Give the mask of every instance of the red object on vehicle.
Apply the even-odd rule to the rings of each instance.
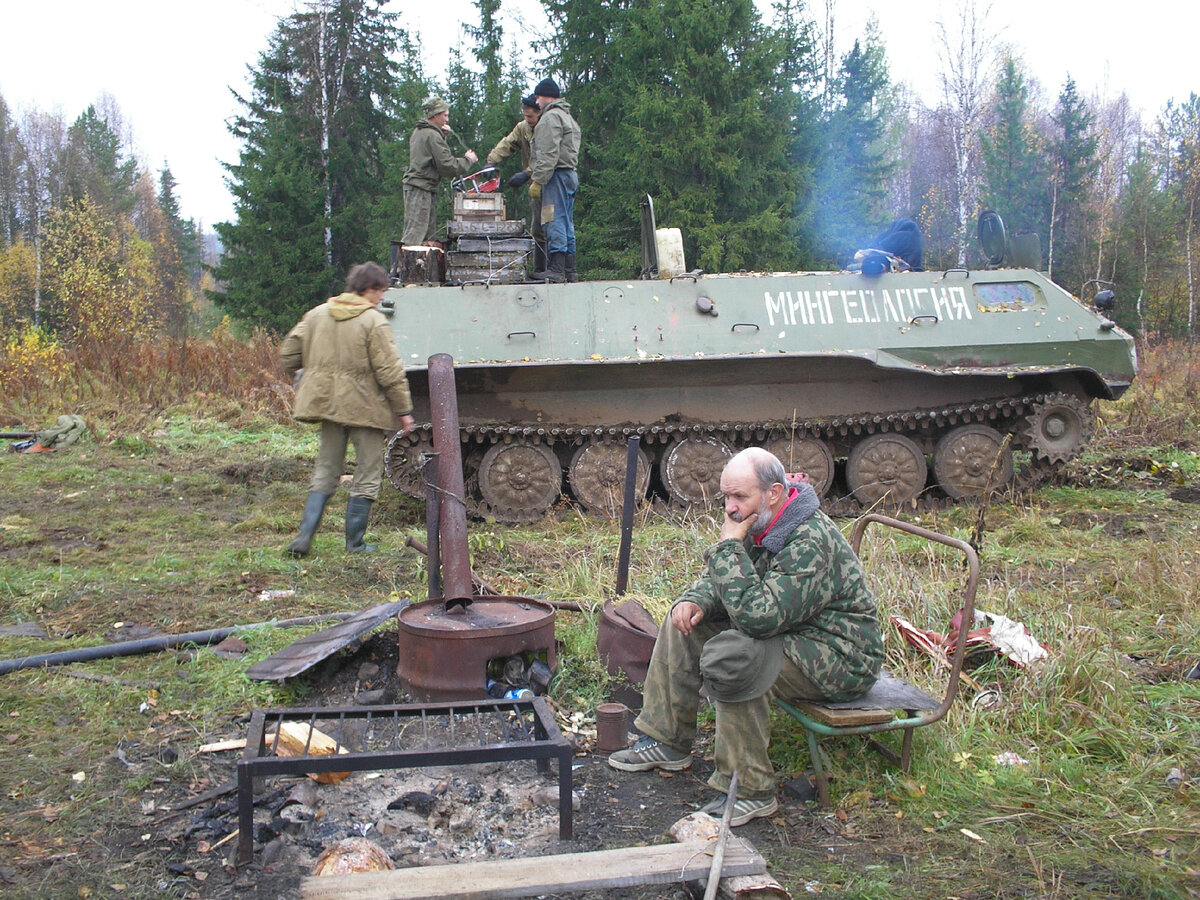
[[[466,193],[490,193],[498,191],[500,187],[499,169],[493,165],[487,165],[482,169],[464,176],[452,182],[452,189]]]

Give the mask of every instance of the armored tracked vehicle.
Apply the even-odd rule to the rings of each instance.
[[[429,422],[427,358],[445,352],[454,358],[469,511],[509,522],[539,518],[565,494],[590,511],[614,515],[623,501],[628,435],[639,435],[638,493],[655,493],[676,505],[709,505],[719,497],[719,475],[728,456],[749,444],[768,447],[790,471],[806,472],[831,513],[852,514],[871,506],[923,508],[978,496],[1012,485],[1033,485],[1080,452],[1094,430],[1093,399],[1117,399],[1137,374],[1133,339],[1099,311],[1081,303],[1034,268],[1002,268],[1004,249],[996,250],[998,219],[980,228],[994,265],[980,270],[840,272],[709,274],[691,272],[660,280],[611,280],[556,284],[484,282],[391,288],[385,299],[402,360],[407,368],[419,422]],[[427,426],[388,444],[387,472],[396,487],[423,497],[422,456],[433,449]]]

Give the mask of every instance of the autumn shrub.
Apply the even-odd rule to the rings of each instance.
[[[120,333],[107,340],[85,339],[69,349],[39,331],[31,329],[9,338],[0,357],[0,421],[38,427],[63,412],[82,414],[93,425],[130,430],[170,411],[183,411],[236,426],[250,422],[285,421],[289,413],[289,387],[278,361],[278,339],[260,329],[244,339],[236,338],[225,321],[208,337],[170,340],[162,336],[134,340]]]
[[[1166,339],[1151,343],[1144,340],[1138,342],[1139,373],[1132,386],[1117,406],[1108,409],[1101,407],[1106,439],[1114,445],[1177,446],[1186,448],[1200,427],[1200,350],[1189,341],[1177,339]]]
[[[65,394],[70,393],[72,368],[67,352],[57,339],[43,330],[28,326],[11,333],[3,343],[3,351],[0,355],[0,396],[3,400],[0,410],[0,420],[9,425],[18,425],[27,420],[21,411],[49,408],[61,403]]]
[[[9,246],[0,249],[0,327],[7,331],[15,330],[25,325],[31,324],[27,301],[36,295],[37,267],[36,254],[32,244],[22,238]]]

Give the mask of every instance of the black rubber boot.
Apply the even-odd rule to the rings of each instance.
[[[567,253],[565,256],[565,270],[564,268],[565,281],[569,283],[574,283],[579,281],[578,275],[576,269],[576,253]]]
[[[289,544],[285,552],[289,555],[299,558],[307,555],[310,551],[313,538],[318,527],[330,495],[313,491],[308,494],[305,505],[298,537]]]
[[[363,539],[367,528],[371,506],[373,502],[369,497],[351,496],[347,502],[345,521],[346,551],[351,553],[372,552],[376,550],[376,545],[366,544]]]
[[[556,283],[562,283],[566,280],[565,276],[566,254],[559,252],[549,254],[547,266],[544,271],[535,271],[533,278],[535,282]]]

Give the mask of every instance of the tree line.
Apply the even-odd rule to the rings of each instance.
[[[46,338],[104,347],[111,355],[147,336],[165,334],[182,340],[195,324],[201,303],[202,239],[195,222],[182,216],[174,178],[167,164],[157,173],[141,169],[128,149],[127,126],[114,99],[104,95],[69,124],[61,115],[31,109],[18,119],[0,95],[0,347],[43,346]]]
[[[933,36],[943,96],[926,104],[891,79],[883,37],[870,21],[847,47],[833,46],[836,0],[823,4],[820,21],[804,0],[779,0],[765,18],[752,0],[540,0],[546,24],[539,39],[517,43],[502,28],[502,0],[474,0],[474,18],[439,77],[424,72],[420,42],[380,0],[310,0],[280,22],[256,61],[231,129],[242,144],[238,158],[226,166],[235,204],[232,220],[215,226],[223,251],[211,268],[207,296],[235,320],[280,331],[338,288],[350,264],[384,259],[403,222],[401,178],[408,159],[407,141],[427,94],[445,95],[452,107],[452,147],[485,153],[519,118],[519,99],[543,75],[556,77],[583,129],[577,223],[582,276],[632,278],[640,268],[640,197],[654,196],[659,223],[682,229],[688,263],[708,271],[820,269],[844,265],[896,216],[914,218],[924,232],[927,269],[983,265],[973,224],[984,208],[999,211],[1013,235],[1026,235],[1054,280],[1083,299],[1110,283],[1121,298],[1115,316],[1131,330],[1194,336],[1200,105],[1194,93],[1145,122],[1125,97],[1085,97],[1069,77],[1049,101],[1014,49],[1001,46],[983,8],[969,0]],[[169,168],[154,181],[121,152],[121,124],[112,109],[92,107],[70,126],[38,112],[15,123],[0,99],[0,321],[80,334],[99,319],[86,298],[121,297],[103,313],[111,320],[186,326],[200,280],[200,243],[194,225],[181,218]],[[510,216],[527,212],[525,194],[509,194]]]

